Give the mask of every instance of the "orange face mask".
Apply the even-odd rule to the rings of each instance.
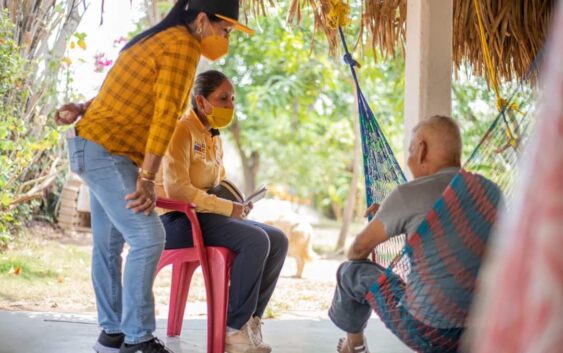
[[[210,126],[215,129],[220,129],[229,126],[234,119],[234,108],[229,108],[217,107],[213,105],[205,98],[203,98],[205,102],[211,106],[211,113],[208,114],[205,109],[204,106],[199,108],[201,112],[205,115]]]
[[[201,43],[201,54],[210,61],[214,61],[218,60],[227,55],[228,51],[229,42],[227,38],[220,35],[213,34],[202,38]]]

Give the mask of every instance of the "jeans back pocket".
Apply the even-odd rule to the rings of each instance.
[[[82,174],[84,170],[84,151],[86,140],[80,137],[76,136],[77,137],[67,138],[67,143],[69,155],[69,159],[70,167],[71,171],[77,174]]]

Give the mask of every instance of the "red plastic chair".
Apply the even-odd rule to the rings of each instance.
[[[204,243],[194,204],[159,198],[156,207],[185,213],[190,221],[192,228],[193,243],[195,247],[179,249],[163,250],[157,269],[157,273],[165,266],[172,265],[172,278],[167,329],[167,336],[180,336],[189,288],[193,273],[197,267],[201,265],[206,291],[208,315],[207,353],[224,353],[226,323],[228,300],[228,292],[230,273],[235,255],[229,248],[219,247],[206,247]]]

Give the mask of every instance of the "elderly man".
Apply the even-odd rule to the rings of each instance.
[[[401,234],[412,235],[460,168],[462,145],[459,127],[451,117],[433,116],[418,124],[413,130],[409,149],[408,166],[415,180],[399,186],[380,205],[374,204],[365,213],[376,213],[371,222],[364,228],[354,240],[348,252],[348,261],[342,264],[337,273],[338,282],[329,315],[334,324],[347,333],[347,337],[340,340],[337,349],[341,353],[367,353],[368,351],[363,332],[370,317],[372,309],[365,298],[368,292],[384,269],[379,265],[366,259],[372,250],[390,237]]]

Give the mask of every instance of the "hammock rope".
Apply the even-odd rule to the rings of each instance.
[[[358,104],[359,119],[361,136],[365,182],[365,192],[366,202],[368,206],[374,203],[381,203],[390,192],[397,186],[408,181],[394,154],[361,89],[357,75],[356,70],[360,65],[352,56],[348,49],[342,27],[338,28],[345,52],[344,60],[350,68],[356,89]],[[405,235],[389,238],[391,239],[379,245],[372,255],[373,259],[383,265],[388,264],[405,243]]]
[[[391,190],[398,185],[406,182],[406,178],[391,148],[364,95],[359,83],[356,68],[361,67],[360,63],[355,60],[349,50],[341,24],[348,22],[340,18],[330,22],[339,24],[338,29],[345,53],[343,59],[350,68],[356,89],[362,145],[366,191],[366,201],[368,205],[382,202]],[[343,10],[339,10],[339,16],[344,16],[347,12]]]
[[[473,2],[476,14],[479,30],[481,45],[482,46],[484,62],[488,73],[487,79],[492,87],[496,97],[497,108],[501,115],[506,126],[506,133],[509,140],[509,144],[514,148],[517,148],[518,144],[518,139],[515,135],[506,116],[503,112],[508,113],[512,112],[524,115],[515,103],[503,98],[501,94],[500,86],[493,63],[488,42],[487,42],[483,17],[480,4],[478,0],[474,0]]]

